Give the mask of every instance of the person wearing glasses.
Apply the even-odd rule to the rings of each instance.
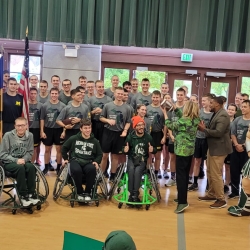
[[[15,120],[15,128],[9,132],[4,135],[2,142],[0,145],[0,160],[2,161],[4,169],[9,172],[15,175],[17,183],[17,190],[21,198],[21,203],[23,207],[28,207],[32,205],[36,205],[41,201],[36,198],[35,187],[36,189],[36,169],[34,165],[30,162],[34,151],[33,137],[32,133],[27,131],[28,124],[26,118],[20,117]]]
[[[60,101],[66,105],[68,104],[68,102],[72,100],[71,94],[70,93],[72,85],[71,81],[68,79],[66,79],[62,81],[62,85],[63,89],[64,90],[60,91],[59,97],[59,101]]]

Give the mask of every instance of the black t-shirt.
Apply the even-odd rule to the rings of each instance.
[[[22,116],[23,101],[23,97],[22,96],[18,94],[15,96],[11,96],[6,93],[4,93],[3,96],[3,110],[2,117],[3,123],[14,123],[17,118]]]

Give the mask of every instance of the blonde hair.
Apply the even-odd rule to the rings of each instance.
[[[191,101],[187,101],[184,106],[183,111],[183,117],[186,117],[192,119],[192,120],[199,117],[199,109],[198,104],[195,103]]]

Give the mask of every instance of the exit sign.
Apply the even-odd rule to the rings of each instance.
[[[192,62],[193,58],[193,54],[186,53],[182,53],[181,56],[181,61],[184,62]]]

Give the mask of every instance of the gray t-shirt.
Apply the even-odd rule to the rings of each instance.
[[[150,94],[147,96],[142,95],[141,91],[140,93],[138,93],[135,95],[133,97],[130,104],[131,104],[131,105],[134,109],[135,111],[137,107],[137,105],[142,104],[144,104],[146,106],[150,105],[152,102],[152,94]]]
[[[74,107],[71,103],[62,109],[56,120],[62,121],[71,117],[75,117],[83,119],[85,118],[89,118],[89,111],[90,113],[89,107],[85,104],[81,103],[79,107]],[[71,129],[79,129],[80,127],[80,123],[78,123]]]
[[[174,110],[170,111],[168,113],[168,119],[172,121],[173,122],[177,121],[179,119]],[[173,144],[174,143],[169,136],[169,144]],[[183,113],[183,107],[185,106],[180,107],[182,108],[178,107]],[[174,131],[173,130],[172,133],[174,137],[175,135]]]
[[[130,123],[131,115],[131,111],[127,104],[124,103],[120,106],[115,105],[115,103],[114,102],[110,102],[104,105],[101,115],[99,116],[104,118],[111,119],[116,121],[116,124],[112,126],[108,125],[110,124],[105,123],[105,127],[113,131],[122,131],[127,123]]]
[[[108,96],[113,99],[114,95],[114,91],[113,93],[110,88],[106,89],[105,88],[104,94]]]
[[[203,108],[200,109],[200,113],[199,115],[201,120],[203,120],[205,125],[206,125],[207,128],[208,126],[210,121],[213,114],[213,112],[206,113]],[[197,130],[196,138],[200,138],[202,139],[206,138],[205,132],[204,132]]]
[[[38,102],[39,103],[33,104],[29,104],[29,128],[40,128],[40,116],[41,108],[43,104]]]
[[[44,120],[44,126],[50,128],[60,128],[60,127],[56,122],[56,120],[61,111],[66,105],[63,103],[59,101],[57,104],[53,104],[49,101],[45,103],[44,103],[41,108],[41,114],[40,119],[43,120]]]
[[[131,104],[131,101],[134,95],[133,93],[129,93],[128,97],[127,104]]]
[[[97,108],[103,109],[104,105],[107,103],[112,102],[112,100],[109,96],[105,95],[103,95],[105,96],[101,98],[96,98],[98,97],[94,96],[89,99],[90,107],[91,111],[95,110]],[[91,115],[92,120],[99,121],[100,115],[101,114],[95,114]]]
[[[239,144],[244,144],[246,139],[246,136],[250,122],[250,120],[245,120],[244,121],[243,116],[239,116],[241,117],[237,117],[231,124],[231,135],[235,135]]]
[[[72,100],[71,96],[66,96],[63,91],[60,91],[59,98],[58,99],[63,103],[66,105],[68,104],[68,102]]]
[[[148,105],[147,107],[147,111],[146,116],[148,117],[151,122],[151,131],[154,132],[158,132],[163,130],[165,121],[164,115],[160,107],[153,107],[152,105]]]
[[[37,100],[37,101],[43,104],[48,101],[49,101],[50,94],[49,94],[45,97],[41,97],[38,93]]]

